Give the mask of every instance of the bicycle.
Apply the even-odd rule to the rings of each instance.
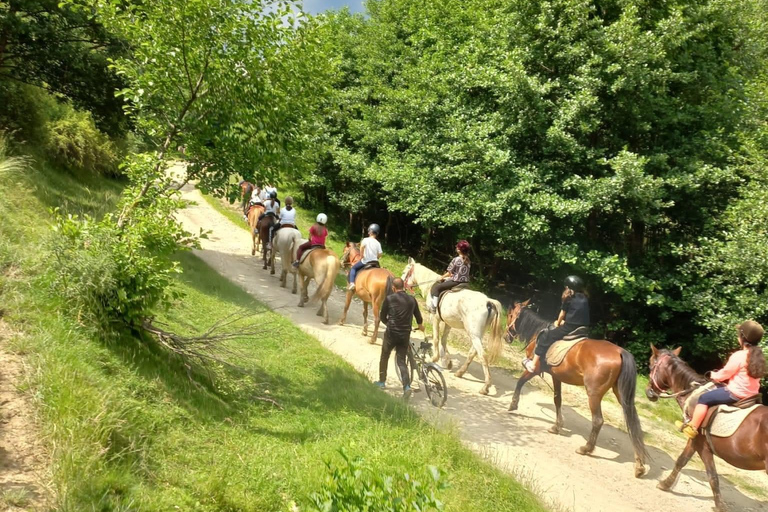
[[[447,385],[441,367],[437,364],[430,361],[433,353],[432,344],[426,336],[423,341],[415,340],[410,340],[406,360],[406,364],[409,368],[409,372],[411,376],[411,383],[416,382],[417,378],[420,383],[420,387],[426,391],[427,397],[433,406],[442,408],[447,400]],[[397,370],[398,376],[402,382],[402,377],[398,368]]]

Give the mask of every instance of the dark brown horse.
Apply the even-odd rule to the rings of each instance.
[[[577,453],[584,455],[592,453],[603,423],[601,403],[604,396],[611,388],[622,407],[626,424],[635,454],[635,476],[639,478],[646,473],[645,462],[648,457],[643,440],[643,434],[635,404],[636,378],[637,374],[635,360],[631,353],[605,340],[585,339],[577,344],[569,351],[561,364],[547,370],[552,377],[554,389],[554,401],[556,408],[556,424],[548,430],[558,435],[563,425],[561,383],[585,387],[592,416],[592,429],[586,445],[578,449]],[[531,358],[539,332],[550,324],[528,308],[530,300],[523,303],[516,303],[508,313],[508,323],[507,342],[516,337],[527,344],[526,353]],[[522,386],[535,375],[525,371],[518,381],[509,411],[517,410]]]
[[[275,223],[275,217],[268,215],[257,221],[257,228],[262,248],[263,266],[264,271],[268,268],[268,264],[270,260],[270,255],[268,250],[269,234],[270,227]]]
[[[372,305],[374,320],[374,327],[373,334],[369,342],[372,344],[376,342],[379,326],[379,316],[381,307],[386,296],[391,293],[393,281],[395,277],[390,271],[382,268],[373,268],[358,274],[354,291],[347,290],[345,307],[341,318],[338,324],[343,326],[353,297],[356,294],[364,303],[362,336],[367,336],[368,330],[368,306]],[[347,242],[341,260],[342,267],[347,269],[362,259],[357,244]]]
[[[708,442],[705,435],[698,435],[695,439],[689,440],[669,476],[658,484],[659,489],[669,492],[675,484],[681,470],[689,461],[694,453],[698,453],[705,466],[714,497],[716,511],[723,512],[727,510],[721,495],[712,448],[720,458],[737,468],[749,470],[764,470],[768,473],[768,407],[762,406],[750,414],[731,437],[725,438],[711,436],[712,447]],[[651,377],[646,392],[648,399],[655,402],[659,399],[661,394],[668,391],[674,396],[682,410],[688,393],[692,390],[695,383],[706,383],[707,379],[693,370],[679,357],[680,347],[672,351],[657,348],[651,344],[652,354],[650,359]]]

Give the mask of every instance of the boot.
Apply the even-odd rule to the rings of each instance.
[[[698,433],[697,429],[693,426],[688,423],[684,423],[680,421],[676,421],[675,424],[678,430],[686,435],[688,438],[693,440],[697,437]]]

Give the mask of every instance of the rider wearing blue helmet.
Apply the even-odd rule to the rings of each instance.
[[[348,279],[349,283],[348,290],[355,290],[355,280],[357,272],[365,265],[372,262],[378,261],[382,254],[382,248],[380,242],[376,239],[380,232],[380,225],[373,223],[368,228],[368,237],[362,240],[360,248],[362,259],[351,268]]]

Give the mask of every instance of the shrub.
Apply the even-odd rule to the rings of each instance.
[[[444,509],[443,503],[437,499],[437,493],[446,487],[437,468],[430,466],[428,475],[424,484],[414,479],[407,473],[400,477],[383,476],[375,474],[365,466],[361,458],[352,459],[340,450],[344,463],[340,468],[327,463],[330,474],[320,493],[312,495],[313,510],[320,512],[381,512],[440,511]]]
[[[63,166],[71,168],[79,168],[92,172],[96,172],[106,176],[116,176],[120,174],[118,164],[120,157],[118,149],[107,135],[98,130],[90,113],[76,110],[69,107],[63,117],[51,122],[48,126],[47,148],[52,157]]]

